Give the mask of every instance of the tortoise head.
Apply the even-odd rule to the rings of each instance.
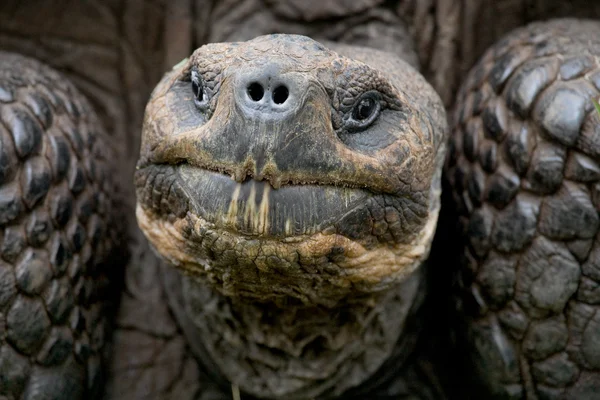
[[[162,257],[189,274],[205,277],[227,295],[269,300],[292,296],[306,303],[333,304],[344,298],[380,290],[407,277],[427,256],[435,228],[439,206],[440,174],[446,128],[444,110],[436,94],[416,71],[392,55],[371,50],[340,47],[337,53],[306,37],[291,35],[268,35],[247,42],[210,44],[197,49],[190,58],[166,74],[154,91],[146,109],[140,158],[135,179],[138,197],[137,217],[141,228]],[[353,51],[362,62],[338,54]]]

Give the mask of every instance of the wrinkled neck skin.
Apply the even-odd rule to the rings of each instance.
[[[203,282],[166,265],[163,272],[166,290],[170,305],[193,351],[206,371],[226,387],[230,382],[238,385],[243,392],[262,398],[283,399],[334,398],[360,385],[379,370],[383,363],[390,358],[395,347],[400,346],[407,350],[396,356],[395,365],[399,366],[408,355],[418,332],[412,325],[408,336],[404,327],[419,307],[424,290],[421,267],[405,281],[388,290],[343,302],[334,307],[301,304],[291,297],[288,304],[260,303],[223,295]]]

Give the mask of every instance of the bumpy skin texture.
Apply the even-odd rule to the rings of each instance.
[[[18,55],[0,52],[0,388],[0,397],[10,399],[73,398],[93,398],[101,392],[110,305],[109,279],[111,274],[110,259],[118,253],[117,232],[107,222],[116,217],[115,190],[112,177],[114,171],[109,162],[113,152],[90,105],[63,76],[36,61]]]
[[[266,398],[322,398],[336,396],[368,379],[395,350],[417,335],[415,326],[405,326],[406,318],[418,309],[417,293],[422,290],[421,274],[412,274],[427,258],[439,209],[440,177],[444,151],[445,115],[438,96],[418,73],[397,57],[373,50],[340,46],[338,50],[355,58],[346,58],[303,36],[270,35],[242,43],[221,43],[204,46],[162,79],[146,109],[141,156],[136,177],[138,196],[138,223],[153,245],[168,261],[191,277],[165,279],[171,306],[197,356],[217,374],[221,373],[248,393]],[[361,126],[354,114],[363,99],[374,99],[375,114]],[[278,106],[270,103],[282,85],[290,94]],[[250,90],[259,83],[263,88],[259,97],[253,98]],[[413,345],[408,344],[401,357],[410,355]]]
[[[466,318],[466,344],[470,349],[487,389],[501,398],[556,399],[585,399],[597,397],[600,386],[600,296],[598,191],[600,187],[600,120],[590,101],[600,94],[600,22],[559,20],[554,22],[534,24],[510,34],[487,52],[471,72],[458,97],[446,174],[453,191],[463,233],[467,239],[460,282],[463,288],[460,311]]]

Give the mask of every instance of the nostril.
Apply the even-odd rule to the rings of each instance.
[[[289,91],[288,88],[282,85],[274,89],[272,98],[273,98],[274,103],[279,104],[283,104],[287,99],[289,95]]]
[[[264,93],[264,89],[259,83],[255,82],[253,82],[248,86],[247,91],[249,96],[252,100],[257,102],[261,100],[263,97]]]

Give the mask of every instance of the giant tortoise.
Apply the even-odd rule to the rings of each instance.
[[[0,399],[481,399],[600,399],[600,119],[592,103],[600,94],[600,22],[575,18],[600,18],[600,5],[549,0],[460,1],[301,0],[175,1],[12,1],[0,4]]]

